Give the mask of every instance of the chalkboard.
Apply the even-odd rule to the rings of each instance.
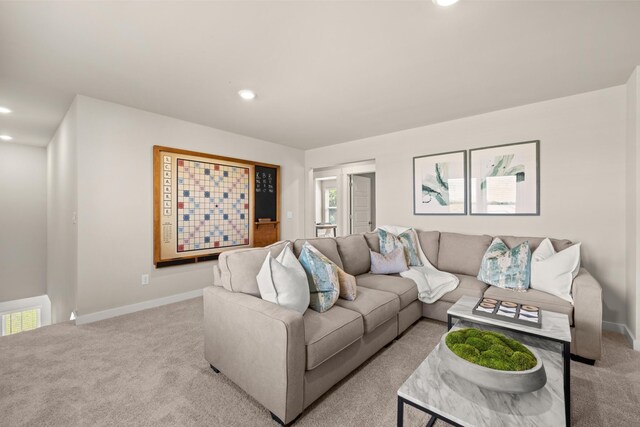
[[[261,218],[269,218],[273,221],[277,221],[277,169],[269,167],[255,165],[255,220],[257,221]]]

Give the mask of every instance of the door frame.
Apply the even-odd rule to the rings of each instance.
[[[350,187],[351,175],[377,172],[375,163],[370,163],[368,164],[362,164],[346,165],[341,169],[342,174],[341,178],[342,182],[343,193],[340,199],[342,202],[342,207],[338,206],[338,212],[341,213],[339,222],[342,227],[341,230],[345,230],[343,235],[351,234],[351,221],[350,217],[351,213],[351,194]],[[372,205],[373,209],[377,210],[377,206]],[[340,197],[340,193],[338,193],[338,197]],[[377,204],[377,196],[375,199]]]
[[[308,170],[307,195],[307,212],[305,213],[306,237],[311,237],[315,236],[316,199],[315,190],[315,179],[331,176],[335,176],[337,180],[337,198],[338,202],[337,217],[337,235],[348,235],[350,231],[350,196],[349,185],[350,175],[363,173],[376,172],[376,168],[375,159],[318,168],[313,168]],[[377,205],[373,208],[377,210]],[[377,204],[377,197],[375,197],[376,203]]]

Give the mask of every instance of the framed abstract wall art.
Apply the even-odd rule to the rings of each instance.
[[[460,151],[413,157],[413,167],[414,215],[466,215],[467,211],[466,176],[467,167],[466,160],[466,150]]]
[[[470,150],[470,215],[540,215],[540,187],[539,164],[540,140],[523,142],[482,148]]]
[[[168,265],[177,261],[188,259],[194,261],[212,259],[222,251],[252,246],[254,225],[254,164],[247,161],[188,151],[154,146],[154,262],[157,266]]]

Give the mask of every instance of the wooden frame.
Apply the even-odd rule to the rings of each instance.
[[[280,188],[279,166],[263,163],[162,146],[153,146],[153,207],[154,264],[159,267],[203,261],[216,259],[221,252],[246,247],[252,247],[258,226],[254,218],[256,209],[255,202],[255,176],[254,171],[256,165],[276,169],[276,216],[275,221],[271,221],[271,227],[275,228],[275,238],[279,240]],[[177,233],[179,221],[177,216],[179,212],[177,194],[178,185],[177,170],[178,157],[183,161],[205,162],[209,161],[221,170],[227,167],[238,169],[244,169],[248,175],[248,192],[246,193],[247,203],[246,224],[242,227],[248,227],[248,237],[233,244],[199,249],[185,249],[179,250]],[[166,201],[166,195],[169,190],[171,195]],[[171,164],[165,172],[166,164]],[[169,182],[165,181],[168,177],[172,178]]]
[[[520,142],[479,148],[469,150],[469,205],[470,215],[487,216],[540,216],[540,140]],[[483,210],[474,205],[474,196],[477,204],[481,194],[475,194],[482,191],[480,180],[485,179],[490,176],[495,177],[502,177],[513,176],[517,183],[516,192],[516,200],[512,203],[516,212],[507,212],[507,208],[500,212],[488,212],[488,206]],[[495,175],[479,176],[477,169],[482,168],[474,162],[473,153],[479,158],[480,152],[489,150],[501,155],[494,157],[503,158],[512,155],[505,166],[508,172]],[[532,153],[518,153],[515,158],[513,149],[520,150],[527,148],[517,147],[526,145],[531,145]],[[521,188],[526,181],[528,188]],[[509,163],[515,159],[515,166]],[[527,179],[533,173],[536,177]],[[524,162],[529,164],[528,169],[526,164],[520,164]],[[534,158],[527,158],[527,154]],[[535,184],[535,188],[530,187]],[[535,197],[535,201],[530,200]],[[523,176],[518,177],[519,173]]]
[[[459,150],[450,152],[440,153],[413,157],[413,211],[414,215],[466,215],[468,210],[467,203],[468,198],[467,193],[467,150]],[[448,185],[442,188],[439,192],[434,189],[433,194],[437,193],[437,197],[430,198],[434,205],[426,206],[422,201],[418,205],[419,197],[424,197],[425,187],[423,174],[416,175],[417,170],[416,163],[427,158],[434,158],[432,165],[426,165],[430,170],[433,165],[434,170],[438,173],[437,164],[438,166],[437,158],[448,159],[447,163],[451,163],[455,162],[460,163],[460,170],[456,171],[458,175],[462,175],[456,179],[461,180],[463,190],[462,201],[463,207],[461,212],[451,211],[451,206],[449,198],[449,189]],[[463,159],[453,159],[456,155],[461,155]],[[447,193],[445,198],[440,197],[444,190]],[[421,185],[420,194],[418,196],[418,190],[417,185]]]

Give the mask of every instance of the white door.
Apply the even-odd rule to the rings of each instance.
[[[351,218],[351,234],[359,233],[371,231],[372,224],[371,217],[371,182],[370,178],[355,175],[351,175],[350,188],[351,186]]]

